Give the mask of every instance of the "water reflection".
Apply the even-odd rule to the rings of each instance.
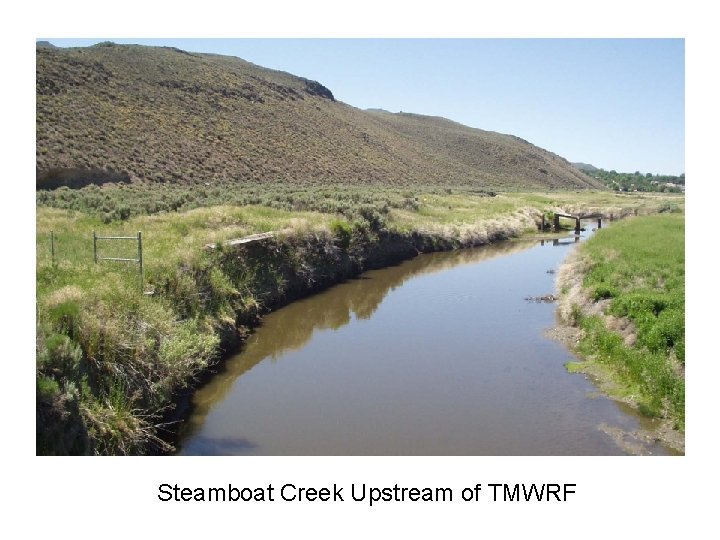
[[[563,246],[578,243],[580,242],[581,236],[579,235],[574,235],[574,239],[557,239],[559,238],[544,240],[546,239],[540,239],[540,245],[545,247],[546,243],[553,246]]]
[[[563,363],[574,359],[563,346],[544,337],[545,330],[554,323],[554,304],[527,302],[525,298],[553,293],[554,277],[551,273],[574,245],[576,237],[557,238],[556,249],[552,239],[511,242],[491,247],[421,256],[394,267],[374,271],[269,314],[239,354],[228,360],[225,369],[194,395],[195,410],[181,435],[180,454],[344,455],[600,455],[624,453],[618,433],[631,433],[640,426],[637,420],[606,398],[587,399],[595,390],[590,381],[566,371]]]
[[[295,302],[267,315],[262,324],[248,339],[242,351],[227,361],[223,371],[196,392],[192,402],[194,409],[193,414],[180,431],[181,439],[191,436],[202,423],[213,404],[222,400],[237,379],[264,359],[275,360],[290,351],[299,349],[308,342],[316,331],[329,329],[336,330],[350,323],[354,318],[358,320],[369,319],[389,292],[403,285],[407,280],[420,275],[436,273],[455,267],[466,265],[525,250],[535,244],[535,240],[524,239],[505,242],[481,248],[427,254],[381,270],[367,272],[360,277],[337,285],[326,291]]]

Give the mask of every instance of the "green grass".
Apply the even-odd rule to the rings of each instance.
[[[684,428],[684,408],[685,398],[684,377],[685,355],[684,278],[684,215],[668,214],[631,219],[601,231],[581,247],[591,262],[590,268],[584,278],[583,286],[589,290],[594,299],[609,301],[604,311],[608,315],[629,319],[634,326],[636,339],[632,345],[626,344],[621,336],[606,327],[601,318],[596,316],[581,318],[580,325],[585,333],[579,348],[580,352],[600,362],[613,366],[620,377],[638,388],[641,395],[638,401],[645,412],[652,415],[666,415],[674,419],[678,427]]]
[[[166,213],[105,224],[95,216],[51,208],[37,208],[37,240],[36,294],[38,307],[37,352],[38,387],[38,407],[50,412],[51,407],[66,408],[67,402],[79,404],[73,421],[87,431],[89,442],[83,451],[106,453],[137,453],[162,444],[153,434],[153,425],[176,391],[217,357],[218,324],[233,324],[236,310],[253,309],[258,303],[249,290],[239,291],[213,263],[203,245],[265,231],[291,228],[298,233],[327,225],[331,215],[251,207],[208,207],[181,213]],[[143,256],[145,263],[145,288],[158,293],[148,297],[140,290],[136,263],[93,261],[92,231],[101,236],[134,235],[138,230],[143,232]],[[100,256],[135,258],[137,245],[131,241],[97,241]],[[39,435],[38,448],[45,451],[55,444]],[[50,230],[55,236],[55,261],[51,259]],[[56,386],[47,385],[47,379],[56,381]],[[117,400],[122,393],[126,400]]]
[[[261,204],[223,205],[127,216],[105,223],[104,211],[38,206],[36,217],[37,376],[38,448],[39,453],[138,453],[162,447],[154,426],[177,392],[217,359],[222,337],[239,326],[255,324],[259,315],[285,297],[332,283],[362,263],[383,233],[413,238],[413,232],[425,231],[420,248],[425,250],[483,243],[535,230],[535,221],[541,213],[563,202],[581,205],[591,200],[586,194],[499,194],[494,197],[453,188],[417,190],[349,188],[345,190],[278,188],[262,195]],[[142,231],[146,289],[155,293],[147,296],[138,287],[137,267],[133,263],[93,262],[92,231],[101,236],[133,235]],[[250,252],[241,257],[226,249],[205,250],[206,245],[265,231],[283,231],[281,235],[256,253]],[[55,191],[68,193],[83,208],[85,197],[109,197],[123,205],[146,188],[110,187]],[[600,193],[598,198],[626,214],[654,209],[645,198],[623,198]],[[98,241],[100,256],[135,257],[135,242]],[[248,194],[229,190],[224,196],[230,201]],[[50,258],[50,231],[55,235],[55,261]],[[149,199],[172,190],[148,190]],[[664,201],[654,201],[656,210]],[[321,211],[328,207],[343,211]]]

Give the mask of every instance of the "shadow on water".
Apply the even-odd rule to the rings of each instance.
[[[224,438],[202,437],[198,437],[193,441],[198,454],[212,456],[234,455],[248,451],[257,448],[257,444],[242,438]]]

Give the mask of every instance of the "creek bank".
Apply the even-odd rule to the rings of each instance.
[[[163,418],[163,440],[172,447],[177,446],[178,426],[192,412],[191,397],[196,390],[224,369],[224,362],[237,352],[255,327],[261,324],[263,316],[301,298],[320,292],[334,285],[355,277],[366,271],[395,265],[420,254],[469,248],[492,244],[518,237],[535,226],[539,215],[530,211],[520,219],[514,218],[489,228],[455,237],[447,234],[425,231],[402,232],[383,230],[354,230],[350,239],[342,234],[318,232],[301,235],[284,234],[264,235],[250,242],[232,241],[220,246],[211,246],[208,255],[212,262],[208,268],[218,269],[233,283],[243,282],[259,301],[250,305],[242,304],[236,309],[233,321],[219,316],[213,323],[219,339],[217,359],[190,379],[178,390],[174,392],[173,403]],[[208,280],[197,273],[194,278],[200,283]],[[171,447],[155,448],[155,450],[172,451]]]
[[[191,414],[191,399],[194,391],[224,369],[224,362],[239,350],[254,328],[261,324],[263,316],[301,298],[317,293],[343,281],[356,277],[365,271],[390,266],[424,253],[479,247],[515,238],[532,231],[534,235],[540,228],[543,213],[537,209],[527,208],[512,215],[473,226],[432,230],[395,231],[365,227],[295,234],[286,231],[272,236],[262,235],[252,242],[231,241],[223,245],[215,246],[208,252],[209,265],[200,273],[195,273],[195,280],[200,284],[211,281],[203,274],[210,269],[219,269],[233,285],[241,284],[257,300],[253,302],[233,302],[233,318],[214,317],[213,324],[219,342],[215,361],[195,374],[174,392],[173,402],[163,420],[163,425],[170,426],[162,438],[171,446],[176,446],[179,424]],[[612,208],[617,219],[637,213],[632,209]],[[201,291],[201,295],[213,297],[212,291]]]
[[[150,297],[110,282],[106,288],[85,290],[74,284],[63,286],[46,296],[37,322],[36,343],[36,450],[38,454],[134,455],[172,452],[170,445],[192,390],[223,366],[221,360],[237,349],[265,313],[368,270],[397,263],[421,253],[491,244],[536,229],[540,213],[528,207],[497,219],[480,221],[465,225],[438,226],[430,231],[389,229],[381,219],[336,220],[321,226],[300,225],[250,243],[223,243],[210,250],[198,246],[177,262],[159,264],[146,274],[145,286],[154,293]],[[50,280],[65,267],[51,268],[43,279]]]
[[[591,259],[576,248],[570,254],[556,272],[557,308],[557,325],[547,331],[546,336],[560,342],[582,360],[566,364],[568,371],[582,374],[596,385],[601,393],[630,408],[643,417],[642,427],[632,432],[607,431],[628,453],[640,455],[647,453],[647,445],[657,441],[678,454],[685,454],[684,432],[676,428],[677,420],[663,413],[659,417],[654,414],[647,415],[648,408],[646,404],[648,397],[635,383],[629,381],[615,368],[605,363],[595,354],[584,353],[580,349],[588,334],[581,326],[581,320],[590,317],[598,318],[606,330],[619,337],[624,347],[631,348],[638,342],[637,330],[633,322],[626,317],[620,317],[609,313],[610,299],[593,297],[593,292],[582,283],[592,264]]]
[[[36,419],[36,444],[37,454],[139,454],[168,452],[193,390],[223,367],[223,360],[238,349],[264,314],[368,270],[395,264],[419,254],[486,245],[537,230],[542,216],[541,210],[525,207],[501,217],[462,225],[433,223],[433,230],[388,230],[382,220],[337,221],[321,228],[299,228],[248,244],[218,246],[212,250],[196,249],[180,262],[160,265],[147,275],[147,284],[155,293],[150,297],[111,287],[97,295],[74,285],[64,286],[47,297],[37,331],[38,371]]]

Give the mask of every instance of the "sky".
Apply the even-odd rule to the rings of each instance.
[[[516,135],[575,162],[583,162],[608,170],[662,174],[684,174],[685,39],[122,39],[118,38],[74,39],[43,38],[58,46],[88,46],[101,41],[173,46],[192,52],[207,52],[236,56],[265,67],[281,70],[318,81],[330,89],[338,100],[359,108],[378,108],[446,117],[472,127]]]

